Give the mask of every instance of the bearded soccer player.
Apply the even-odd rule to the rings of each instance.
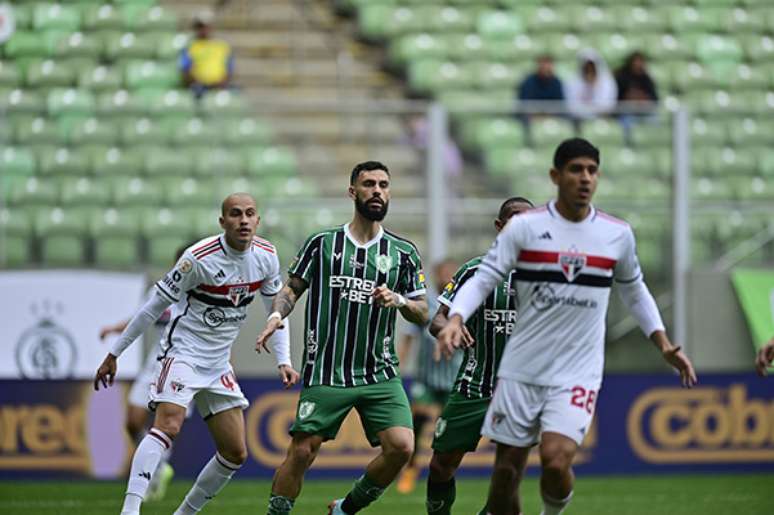
[[[439,334],[439,344],[446,354],[465,345],[464,324],[498,285],[514,270],[520,310],[500,363],[497,388],[490,403],[481,433],[498,444],[486,512],[496,515],[519,513],[518,487],[531,447],[539,444],[542,474],[540,483],[544,515],[562,514],[572,496],[574,477],[571,464],[591,422],[603,374],[605,321],[611,285],[616,281],[622,299],[669,365],[679,372],[683,386],[690,387],[698,382],[690,360],[667,337],[657,306],[643,280],[636,253],[634,236],[630,225],[595,208],[591,203],[600,175],[600,151],[585,139],[575,138],[562,142],[556,150],[550,175],[558,191],[557,198],[544,206],[511,219],[499,235],[474,276],[458,292],[450,310],[449,322]]]
[[[466,453],[476,451],[480,437],[480,432],[495,386],[496,374],[508,336],[511,334],[516,318],[518,302],[516,295],[515,271],[511,271],[508,275],[488,297],[462,328],[465,351],[452,392],[437,422],[432,446],[433,450],[427,484],[427,496],[426,505],[428,514],[449,515],[456,496],[455,473]],[[476,274],[483,258],[480,256],[470,260],[457,271],[438,299],[440,306],[431,324],[430,331],[435,336],[446,325],[449,309],[460,288]],[[511,197],[502,203],[494,223],[495,229],[499,233],[511,217],[518,215],[532,208],[533,204],[527,199],[520,197]]]
[[[97,371],[94,383],[95,389],[113,384],[119,356],[172,304],[172,318],[163,337],[155,382],[151,387],[150,406],[155,412],[154,424],[135,450],[121,515],[138,515],[155,470],[164,453],[170,449],[184,421],[187,406],[193,401],[207,424],[216,446],[216,452],[200,473],[175,515],[195,514],[225,486],[247,458],[243,412],[248,405],[229,363],[230,350],[246,317],[246,309],[259,291],[268,309],[282,285],[278,258],[274,246],[254,235],[259,219],[254,199],[249,194],[235,193],[223,200],[220,224],[224,233],[207,238],[188,248],[171,271],[155,285],[155,291],[126,327]],[[272,340],[282,381],[288,388],[300,378],[290,365],[288,331],[279,331]]]
[[[292,439],[285,460],[275,474],[268,509],[269,515],[289,514],[300,492],[305,472],[312,464],[323,442],[334,438],[348,413],[354,408],[358,411],[367,438],[372,446],[381,446],[381,453],[371,462],[345,498],[333,501],[329,506],[329,515],[354,514],[378,499],[411,457],[414,445],[411,411],[400,377],[394,339],[396,316],[398,312],[409,322],[424,324],[428,321],[424,277],[418,252],[412,243],[385,230],[382,226],[390,201],[390,173],[383,163],[368,161],[355,166],[350,176],[349,197],[354,201],[355,213],[351,223],[314,234],[307,239],[290,268],[287,282],[273,302],[273,311],[255,345],[260,349],[292,310],[301,295],[309,288],[306,307],[303,382],[295,421],[291,429]]]

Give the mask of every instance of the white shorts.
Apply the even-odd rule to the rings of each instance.
[[[157,375],[157,365],[156,352],[150,351],[142,368],[136,377],[130,389],[128,397],[128,404],[132,406],[140,407],[147,410],[149,401],[149,389],[155,382]]]
[[[153,410],[158,403],[166,402],[188,407],[194,401],[201,416],[205,419],[220,412],[237,407],[243,409],[247,408],[249,404],[242,392],[230,365],[223,369],[203,369],[195,367],[175,357],[167,357],[158,362],[157,366],[156,379],[150,389],[150,406]]]
[[[598,386],[584,386],[576,385],[568,387],[543,386],[524,383],[506,378],[500,378],[487,412],[481,432],[483,436],[500,443],[517,447],[529,447],[538,443],[542,432],[553,432],[561,434],[581,444],[592,421],[598,392]]]

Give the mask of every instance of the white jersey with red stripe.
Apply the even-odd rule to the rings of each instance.
[[[223,234],[203,239],[187,249],[172,270],[156,283],[156,288],[173,302],[171,319],[161,341],[162,357],[172,356],[180,358],[192,365],[204,368],[216,368],[227,367],[231,348],[247,315],[248,306],[259,292],[265,296],[273,296],[281,290],[282,282],[279,262],[275,247],[268,241],[255,237],[249,250],[241,252],[229,247]]]
[[[621,282],[642,281],[642,275],[636,255],[634,235],[629,225],[592,207],[588,216],[581,222],[575,223],[563,218],[556,209],[554,201],[512,218],[482,262],[478,272],[494,276],[500,281],[515,268],[519,303],[518,317],[501,361],[498,376],[536,385],[563,386],[572,383],[599,385],[603,378],[605,323],[611,286],[614,279]]]

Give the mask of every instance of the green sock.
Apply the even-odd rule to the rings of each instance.
[[[294,500],[287,497],[276,495],[272,493],[270,496],[267,515],[286,515],[290,514],[294,504]]]
[[[349,515],[353,515],[369,505],[380,497],[386,489],[373,483],[365,474],[355,481],[352,489],[346,497],[342,505],[342,510]]]
[[[441,482],[431,482],[428,478],[427,487],[427,491],[426,506],[428,514],[437,515],[450,515],[452,506],[456,497],[456,486],[455,479],[452,477],[449,481]]]

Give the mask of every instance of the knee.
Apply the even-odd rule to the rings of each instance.
[[[313,446],[311,442],[305,441],[293,443],[288,454],[288,460],[294,468],[306,469],[310,466],[317,454],[317,449]]]
[[[560,448],[551,448],[541,451],[541,464],[544,472],[551,474],[561,474],[570,469],[572,462],[572,454]]]
[[[245,446],[244,445],[240,447],[219,450],[219,454],[224,458],[230,462],[237,465],[242,465],[247,459],[248,454]]]
[[[454,475],[455,471],[455,467],[452,467],[447,464],[434,453],[429,466],[429,477],[431,481],[438,482],[449,481]]]
[[[158,421],[154,423],[154,427],[164,433],[170,438],[174,440],[178,435],[181,429],[181,425],[175,421],[163,420],[165,421]]]
[[[405,463],[409,461],[414,451],[414,442],[413,438],[407,438],[398,439],[392,442],[387,446],[382,449],[386,459],[395,463]]]
[[[503,483],[511,484],[519,480],[521,475],[517,466],[512,463],[502,461],[504,462],[496,462],[494,466],[492,475],[493,479],[496,479]]]

